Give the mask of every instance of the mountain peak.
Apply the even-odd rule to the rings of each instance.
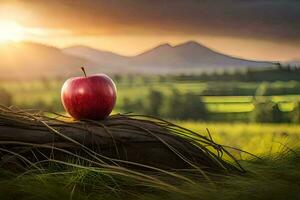
[[[198,46],[201,45],[197,42],[192,40],[190,41],[186,41],[188,42],[183,43],[183,45],[194,45]]]
[[[163,43],[136,56],[119,56],[110,52],[106,52],[98,50],[93,51],[80,49],[81,50],[72,49],[65,52],[74,56],[81,57],[94,62],[101,66],[115,67],[122,66],[122,69],[130,66],[130,70],[145,71],[149,70],[166,71],[170,72],[175,69],[180,71],[199,70],[221,68],[230,68],[253,67],[259,67],[270,66],[273,64],[269,62],[265,62],[246,60],[226,55],[212,49],[194,40],[190,40],[177,45],[172,45],[169,43]]]
[[[149,54],[152,55],[153,53],[156,54],[160,54],[162,52],[168,51],[174,48],[173,47],[173,46],[168,43],[165,43],[161,44],[138,55],[135,57],[149,55]]]
[[[161,44],[151,50],[158,49],[169,49],[174,47],[168,43],[164,43],[162,44]]]
[[[203,48],[208,49],[208,48],[201,44],[195,41],[189,41],[182,43],[175,46],[176,47],[189,47],[196,48],[194,47],[200,48],[198,47]]]

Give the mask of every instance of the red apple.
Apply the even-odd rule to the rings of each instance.
[[[61,92],[61,98],[63,105],[65,109],[73,118],[78,119],[91,119],[95,120],[104,119],[110,114],[116,102],[116,87],[114,83],[111,78],[104,74],[99,74],[88,76],[87,77],[84,68],[82,69],[86,77],[74,77],[67,80],[63,85]]]

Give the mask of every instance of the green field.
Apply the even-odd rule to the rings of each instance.
[[[83,167],[79,161],[63,170],[55,165],[50,165],[41,171],[37,170],[31,170],[22,174],[0,170],[0,199],[6,200],[15,199],[37,200],[46,199],[147,199],[176,199],[180,200],[189,199],[222,199],[226,200],[245,199],[299,199],[300,181],[299,166],[300,124],[292,123],[254,123],[236,122],[230,118],[229,122],[224,122],[192,120],[171,120],[175,123],[209,137],[208,129],[215,142],[232,148],[225,148],[236,157],[248,172],[242,176],[217,176],[212,180],[208,180],[183,172],[178,173],[192,179],[193,183],[180,182],[176,178],[157,173],[144,173],[154,178],[158,178],[169,184],[163,185],[157,180],[150,184],[144,179],[138,179],[126,173],[121,174],[113,173],[106,168]],[[176,89],[182,93],[187,93],[191,92],[200,96],[208,109],[214,117],[223,120],[225,116],[234,114],[240,118],[245,118],[252,113],[255,108],[253,101],[253,95],[200,95],[212,84],[198,81],[159,82],[155,80],[140,80],[117,82],[118,94],[118,100],[114,113],[123,112],[122,107],[125,98],[136,100],[146,101],[151,89],[159,90],[166,98],[172,94],[172,90]],[[60,89],[63,82],[55,80],[47,81],[37,81],[1,82],[0,86],[11,93],[13,98],[13,104],[22,108],[35,108],[60,112],[64,112],[60,100]],[[262,96],[258,98],[268,99],[278,104],[281,111],[287,114],[291,113],[300,99],[300,95],[296,94]],[[238,85],[246,90],[255,90],[261,83],[249,83],[236,82],[227,84]],[[242,149],[261,158],[257,158],[233,148]],[[139,113],[138,108],[134,113]]]
[[[204,135],[208,135],[206,129],[208,129],[216,142],[226,145],[235,147],[253,153],[257,155],[265,155],[277,153],[281,151],[286,150],[286,148],[295,148],[299,147],[300,143],[300,125],[288,124],[267,124],[245,123],[214,123],[192,122],[176,122],[180,125],[200,133]],[[241,154],[243,159],[249,157],[245,154]]]
[[[250,112],[254,109],[253,100],[253,96],[202,96],[201,93],[210,83],[200,82],[195,81],[189,82],[161,82],[151,81],[146,83],[137,81],[133,83],[128,83],[128,82],[117,84],[118,94],[117,106],[115,112],[120,112],[119,105],[122,105],[125,97],[133,100],[136,99],[145,99],[149,93],[149,89],[155,89],[160,91],[166,96],[170,95],[172,89],[176,89],[183,93],[191,92],[200,95],[206,104],[209,111],[217,113],[236,112]],[[44,107],[55,107],[58,109],[62,109],[60,102],[60,89],[64,81],[37,81],[1,82],[0,87],[5,89],[13,94],[13,104],[23,107],[38,107],[38,105],[44,105]],[[280,108],[283,112],[289,112],[293,110],[295,106],[295,102],[300,101],[300,95],[276,95],[272,96],[266,96],[265,98],[279,104]],[[237,83],[240,87],[249,88],[254,88],[258,86],[258,83]]]
[[[188,128],[202,132],[207,128],[211,131],[217,141],[227,145],[231,145],[259,154],[269,152],[274,152],[284,144],[297,143],[299,138],[300,130],[300,125],[286,124],[275,125],[275,124],[240,123],[214,122],[185,121],[179,123]],[[41,108],[45,110],[52,110],[58,112],[64,112],[60,100],[60,91],[63,81],[55,80],[37,80],[35,81],[8,81],[0,83],[0,88],[3,88],[13,94],[13,104],[25,108]],[[156,79],[149,79],[145,80],[137,78],[130,81],[126,79],[117,83],[118,95],[117,104],[114,113],[123,112],[121,106],[125,97],[132,99],[130,100],[141,99],[146,99],[150,89],[155,89],[160,91],[166,96],[171,95],[171,90],[175,88],[179,91],[183,93],[191,92],[199,94],[212,83],[207,82],[191,81],[179,81],[167,82],[169,81],[160,82]],[[216,118],[225,115],[238,114],[239,119],[251,114],[254,108],[253,96],[201,96],[206,105],[208,110],[216,115]],[[287,113],[292,111],[296,105],[295,102],[300,101],[300,95],[276,95],[272,96],[266,96],[261,98],[269,99],[274,102],[279,104],[279,107],[282,111]],[[253,83],[235,82],[231,85],[237,85],[244,88],[254,88],[258,87],[260,83]],[[134,110],[135,113],[139,114],[139,110]]]

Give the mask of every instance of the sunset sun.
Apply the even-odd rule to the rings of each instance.
[[[21,25],[16,22],[12,21],[0,21],[0,42],[3,42],[14,41],[14,42],[23,40],[25,36],[25,30]]]

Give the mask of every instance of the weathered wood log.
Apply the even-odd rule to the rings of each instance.
[[[93,163],[100,160],[102,163],[113,165],[124,165],[130,167],[139,167],[151,169],[153,167],[165,169],[196,169],[220,171],[244,171],[232,156],[220,145],[215,143],[212,139],[162,120],[143,116],[129,115],[114,115],[103,121],[72,121],[56,115],[53,118],[43,114],[34,114],[19,110],[2,107],[0,110],[0,156],[2,155],[2,163],[7,161],[7,156],[12,155],[16,157],[26,158],[32,162],[36,162],[49,159],[66,160],[71,158],[78,159],[85,158]],[[233,160],[232,164],[222,158],[223,153]]]

